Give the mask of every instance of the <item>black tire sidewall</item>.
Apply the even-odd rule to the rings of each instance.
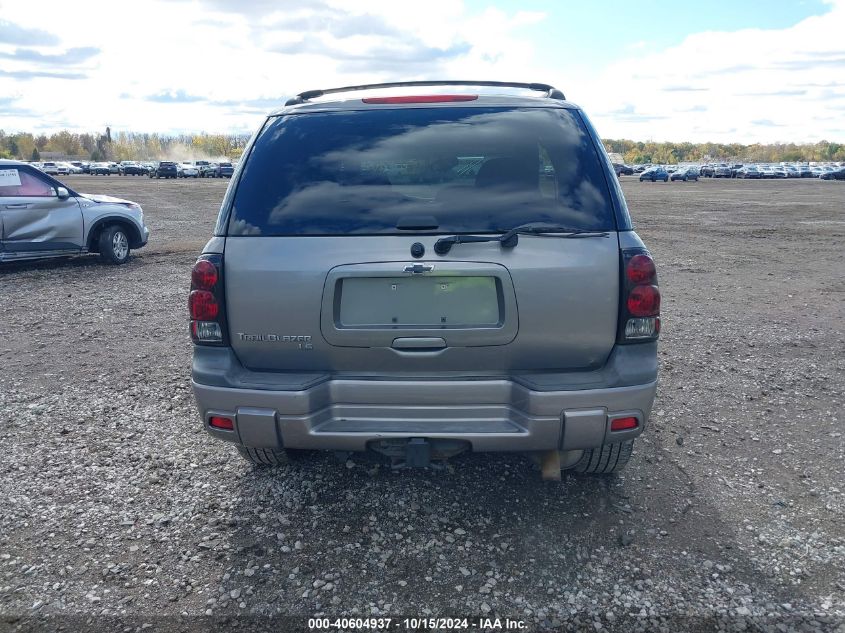
[[[129,257],[131,249],[127,249],[126,256],[121,259],[115,255],[113,247],[113,239],[117,233],[122,233],[127,240],[127,244],[130,241],[127,233],[122,227],[115,225],[104,227],[99,236],[98,241],[100,256],[104,262],[118,265],[126,263]]]

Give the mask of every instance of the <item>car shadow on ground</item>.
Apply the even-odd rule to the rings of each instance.
[[[42,271],[71,270],[86,268],[90,268],[107,265],[102,263],[97,255],[92,254],[90,255],[70,256],[38,260],[0,263],[0,276],[12,273],[21,273]],[[127,265],[133,260],[131,260],[123,265]]]
[[[624,577],[634,582],[671,583],[680,576],[707,591],[709,572],[701,562],[730,563],[725,574],[751,586],[759,584],[759,573],[733,542],[733,530],[655,440],[640,447],[625,475],[596,477],[565,473],[561,482],[541,481],[539,470],[527,456],[515,454],[472,454],[456,458],[447,470],[392,470],[357,461],[342,463],[327,454],[313,454],[279,469],[245,467],[239,475],[242,493],[232,512],[238,527],[231,534],[225,563],[230,586],[244,586],[283,612],[307,614],[326,607],[341,610],[369,605],[367,596],[386,595],[394,607],[416,613],[421,608],[467,608],[460,587],[470,587],[489,602],[493,599],[482,587],[490,576],[507,583],[507,595],[522,596],[514,604],[499,597],[500,613],[561,599],[562,590],[575,591],[594,574],[597,566],[604,569],[609,586]],[[250,582],[250,567],[276,570],[271,585]],[[334,585],[328,594],[323,588],[328,582]]]

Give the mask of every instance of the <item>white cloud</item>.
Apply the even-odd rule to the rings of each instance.
[[[845,86],[845,4],[839,0],[825,16],[807,19],[788,29],[697,33],[686,38],[680,45],[655,53],[653,43],[638,42],[619,51],[625,57],[603,69],[589,68],[589,58],[564,48],[557,53],[537,50],[532,34],[543,28],[554,28],[543,13],[490,7],[474,13],[458,0],[429,0],[411,12],[407,4],[393,0],[315,1],[148,0],[140,10],[116,13],[112,0],[3,2],[0,26],[0,95],[0,119],[5,130],[74,128],[89,131],[111,125],[114,130],[249,132],[288,95],[305,89],[403,79],[459,78],[546,81],[560,86],[570,99],[584,106],[603,136],[645,139],[752,141],[838,139],[844,138]],[[550,59],[572,58],[570,66],[551,66]]]
[[[680,45],[660,52],[639,57],[629,57],[610,66],[593,81],[575,87],[575,98],[590,114],[601,136],[615,138],[733,142],[802,142],[845,138],[845,37],[845,2],[832,2],[828,14],[808,18],[789,28],[768,30],[748,29],[731,32],[704,32],[688,36]],[[631,107],[624,117],[614,111],[621,102]]]

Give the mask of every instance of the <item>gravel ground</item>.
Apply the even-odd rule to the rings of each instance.
[[[123,267],[104,267],[91,258],[0,267],[0,411],[6,443],[0,461],[0,630],[98,629],[123,622],[127,630],[211,627],[229,616],[494,616],[523,619],[528,629],[678,630],[845,631],[845,551],[842,414],[845,389],[845,185],[818,181],[712,181],[654,184],[622,179],[629,205],[658,263],[664,300],[660,388],[654,416],[625,474],[610,479],[567,475],[562,482],[543,482],[531,460],[523,456],[471,455],[456,459],[446,471],[388,471],[363,462],[340,463],[322,454],[279,470],[253,470],[227,445],[210,439],[201,428],[190,389],[186,304],[190,266],[209,235],[227,180],[155,181],[144,178],[70,177],[67,182],[78,189],[130,198],[144,206],[152,242]]]

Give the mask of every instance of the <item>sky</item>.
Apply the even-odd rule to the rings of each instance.
[[[578,2],[559,0],[427,0],[420,2],[389,0],[146,0],[134,3],[101,0],[0,0],[0,130],[45,133],[66,129],[78,132],[112,131],[249,134],[289,96],[310,89],[364,83],[422,79],[472,79],[551,83],[584,109],[603,138],[667,141],[763,143],[845,141],[845,0],[708,0],[704,2],[641,0]]]

